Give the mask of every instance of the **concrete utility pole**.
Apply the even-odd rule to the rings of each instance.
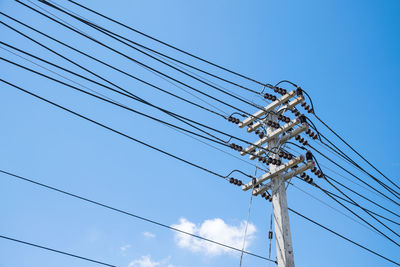
[[[294,267],[294,258],[292,242],[290,228],[287,200],[286,190],[285,186],[285,182],[281,174],[271,179],[274,191],[272,191],[273,220],[274,224],[276,243],[277,257],[278,267]],[[268,146],[270,150],[279,146],[278,138],[276,137],[271,139]],[[269,168],[271,172],[275,172],[277,167],[276,165],[270,164]],[[270,135],[273,131],[273,127],[267,127],[267,135]],[[273,153],[272,157],[280,161],[279,155]],[[273,121],[277,121],[276,116],[277,115],[273,115]]]
[[[249,154],[251,159],[257,159],[269,165],[269,171],[258,178],[253,178],[252,182],[242,185],[244,191],[251,189],[254,196],[260,195],[270,201],[272,200],[275,234],[276,238],[277,258],[278,267],[294,267],[294,256],[291,236],[285,182],[289,179],[309,169],[314,167],[314,163],[308,155],[306,163],[303,154],[297,157],[285,152],[282,148],[283,144],[289,140],[295,137],[304,131],[309,131],[304,115],[300,114],[295,107],[295,106],[305,101],[301,89],[282,93],[282,97],[278,99],[274,96],[266,94],[268,98],[274,101],[267,106],[249,117],[239,124],[240,129],[247,126],[247,131],[250,132],[256,131],[261,139],[241,151],[241,155]],[[292,120],[290,118],[283,115],[288,110],[293,112],[299,116]],[[263,126],[266,130],[266,133],[256,129]],[[283,125],[278,125],[278,119],[286,123]],[[280,155],[289,160],[283,163]],[[272,193],[267,193],[269,189]],[[261,146],[267,143],[263,148]],[[266,158],[263,154],[267,154]]]

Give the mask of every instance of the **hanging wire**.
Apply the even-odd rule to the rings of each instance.
[[[271,258],[271,252],[272,242],[272,238],[269,237],[271,236],[268,236],[269,240],[269,245],[268,258],[271,262],[272,261]],[[269,230],[271,234],[272,232],[273,216],[273,211],[271,211],[270,222],[270,226]],[[270,267],[270,263],[269,261],[268,267]]]
[[[245,248],[246,239],[248,227],[249,221],[251,210],[253,195],[254,194],[251,194],[250,199],[248,211],[248,214],[246,224],[243,240],[243,243],[241,253],[239,267],[241,267],[242,266],[243,252]]]

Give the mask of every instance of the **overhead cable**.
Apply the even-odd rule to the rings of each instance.
[[[34,247],[64,255],[68,256],[82,260],[94,263],[105,266],[113,267],[117,267],[116,265],[112,265],[104,262],[92,259],[74,254],[59,250],[51,248],[37,244],[30,242],[25,241],[18,239],[9,237],[4,235],[0,235],[0,238],[11,241],[30,246]]]
[[[178,228],[173,227],[168,225],[136,214],[113,207],[106,204],[83,197],[46,184],[38,182],[34,180],[26,178],[16,174],[5,171],[0,169],[0,172],[9,176],[28,182],[65,195],[96,205],[113,211],[119,213],[150,223],[156,225],[187,235],[211,243],[239,252],[243,251],[242,250],[219,242],[197,235],[187,232]],[[269,259],[263,256],[246,251],[244,251],[245,254],[259,258],[265,260],[270,261]]]

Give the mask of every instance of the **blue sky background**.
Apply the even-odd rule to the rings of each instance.
[[[83,1],[87,5],[171,44],[264,82],[274,83],[286,79],[296,82],[311,94],[317,114],[391,178],[399,183],[398,105],[400,76],[400,22],[398,1],[181,1]],[[0,115],[2,126],[0,142],[0,168],[170,225],[179,223],[181,217],[197,225],[218,218],[237,228],[247,217],[250,195],[216,177],[141,146],[1,84]],[[1,200],[0,234],[25,240],[125,267],[146,255],[159,264],[142,266],[234,266],[239,264],[239,254],[208,255],[177,246],[174,232],[61,195],[0,174]],[[149,143],[222,174],[227,174],[234,168],[253,174],[255,168],[152,121],[93,99],[0,61],[1,77]],[[290,213],[296,266],[394,266],[354,246]],[[313,188],[300,181],[294,181],[295,186],[288,187],[288,203],[290,207],[399,262],[399,247],[300,191],[298,187],[341,211],[347,212]],[[125,87],[142,97],[164,107],[253,141],[256,137],[223,120],[174,99],[86,59],[11,22],[2,16],[1,20],[18,28]],[[184,97],[193,98],[124,58],[106,50],[47,20],[12,1],[0,0],[0,7],[2,11],[62,40]],[[0,239],[1,267],[45,266],[96,266],[89,263]],[[269,202],[255,197],[251,210],[251,222],[257,229],[248,250],[261,255],[267,255],[268,246],[267,237],[271,207]],[[1,40],[72,69],[78,69],[2,26],[0,30]],[[193,60],[107,22],[107,26],[137,41],[163,51],[257,90],[262,88]],[[130,55],[169,73],[175,73],[135,52],[78,24],[74,24]],[[327,170],[330,175],[398,213],[399,207]],[[166,116],[143,105],[108,93],[98,87],[91,87],[139,110],[170,120]],[[178,74],[181,79],[250,112],[257,111]],[[267,262],[245,255],[242,266],[266,266]],[[56,1],[100,23],[106,22],[72,6],[66,1]],[[238,88],[226,87],[260,104],[265,102]],[[34,67],[4,50],[0,50],[1,56]],[[319,157],[321,163],[339,173],[344,174]],[[352,169],[355,174],[372,184],[371,179]],[[323,188],[330,187],[321,180],[316,180]],[[233,112],[226,107],[215,104],[226,112]],[[331,137],[328,131],[319,125],[323,133]],[[400,226],[387,224],[398,232]],[[356,198],[369,209],[374,207]],[[398,241],[396,236],[386,231],[389,236]],[[381,212],[392,219],[397,217]],[[349,166],[336,158],[343,166]]]

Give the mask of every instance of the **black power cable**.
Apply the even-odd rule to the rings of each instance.
[[[308,146],[322,156],[341,169],[349,174],[356,179],[364,184],[370,188],[374,191],[378,193],[395,204],[400,206],[400,204],[380,191],[375,188],[346,169],[324,154],[318,150],[308,143],[307,146]],[[303,146],[300,146],[296,144],[289,142],[285,142],[287,143],[295,145],[300,148],[304,150],[306,150],[307,149]]]
[[[322,156],[341,169],[349,174],[356,179],[364,184],[370,188],[374,191],[378,193],[395,204],[399,206],[400,206],[400,203],[396,202],[396,201],[389,197],[385,194],[378,190],[374,187],[369,184],[362,179],[361,179],[346,169],[331,159],[315,148],[312,145],[308,144],[308,146]]]
[[[307,182],[302,178],[298,177],[300,176],[295,176],[299,179],[307,183],[308,184],[317,188],[320,190],[322,190],[325,194],[329,194],[347,203],[357,207],[357,204],[354,203],[349,200],[321,187],[321,186],[315,184],[315,182],[310,182],[312,183]],[[360,206],[362,209],[367,211],[377,216],[390,222],[399,226],[400,226],[400,223],[379,214],[364,207]],[[318,200],[326,205],[329,205],[315,197],[299,188],[294,185],[295,184],[290,183],[290,184],[306,194]],[[342,215],[345,215],[347,217],[349,216],[344,214]],[[361,223],[359,222],[357,221],[357,223]],[[373,229],[367,228],[371,230]],[[333,208],[330,206],[329,206],[329,207]]]
[[[55,191],[86,202],[117,212],[140,220],[166,228],[180,233],[199,239],[236,251],[241,252],[242,250],[219,242],[190,233],[168,225],[159,222],[154,220],[143,217],[133,213],[116,208],[103,203],[98,202],[63,190],[32,180],[22,176],[5,171],[0,169],[0,172],[7,175],[21,180],[27,182],[31,183],[50,190]],[[264,260],[275,262],[265,257],[246,251],[242,252],[244,253]]]
[[[371,203],[392,214],[400,218],[400,215],[395,213],[392,211],[386,208],[372,200],[368,198],[353,190],[345,185],[341,183],[335,179],[325,174],[324,174],[326,178],[333,181],[334,182],[345,188],[355,194],[361,197]]]
[[[170,64],[158,58],[153,56],[137,47],[131,45],[125,41],[132,43],[137,46],[140,46],[146,49],[149,49],[116,33],[108,30],[105,28],[91,22],[81,17],[76,16],[68,12],[61,8],[54,5],[47,1],[43,0],[38,0],[41,2],[83,23],[94,29],[99,31],[113,39],[118,41],[123,44],[161,63],[189,77],[221,92],[242,102],[257,108],[261,108],[252,103],[222,89],[194,76],[189,73]],[[152,52],[156,52],[153,49]],[[143,66],[140,62],[139,64]]]
[[[354,241],[347,237],[346,237],[323,225],[292,209],[288,207],[288,210],[301,217],[318,226],[341,238],[365,250],[373,254],[390,262],[398,266],[400,266],[400,263],[394,261],[366,247]]]
[[[344,201],[349,204],[356,206],[356,205],[347,199],[344,198],[332,192],[322,188],[323,187],[319,187],[320,189],[321,190],[328,194],[329,194],[343,201]],[[388,218],[368,209],[364,207],[362,208],[365,210],[366,210],[371,213],[377,216],[390,222],[399,226],[400,226],[400,223],[392,220],[393,219]]]
[[[33,243],[14,238],[8,237],[9,236],[0,235],[0,238],[11,241],[15,242],[34,247],[64,255],[87,261],[105,266],[113,267],[117,267],[116,265],[112,265],[107,263],[95,260],[85,257],[80,256],[75,254],[70,253],[55,249],[47,247]],[[0,172],[4,172],[0,170]]]
[[[218,140],[215,140],[207,137],[191,131],[175,125],[146,114],[138,111],[129,107],[123,105],[116,102],[94,94],[86,91],[82,89],[61,81],[39,72],[9,60],[4,58],[0,57],[0,59],[8,63],[16,66],[46,78],[78,91],[106,102],[117,106],[145,117],[166,125],[197,136],[205,139],[219,144],[225,146],[229,147],[229,145],[224,142],[220,139],[214,136],[213,137]]]
[[[143,145],[154,150],[183,162],[187,164],[202,170],[226,180],[228,179],[224,176],[208,169],[177,156],[158,148],[137,139],[121,132],[103,124],[71,110],[55,103],[49,100],[31,92],[18,86],[11,83],[0,78],[0,81],[11,86],[25,93],[34,97],[50,104],[65,111],[83,119],[99,126],[117,134]]]
[[[399,189],[400,189],[400,187],[385,175],[371,163],[356,150],[349,144],[338,134],[328,125],[313,112],[312,112],[315,117],[319,121],[327,128],[337,137],[347,146],[367,163],[387,180],[393,185]],[[330,141],[325,137],[325,139],[342,153],[342,155],[341,156],[346,158],[353,164],[367,174],[382,186],[393,194],[396,193],[394,194],[400,195],[400,193],[394,190],[367,172],[352,160],[342,151]],[[288,83],[292,85],[297,88],[299,88],[297,85],[292,82],[285,80],[280,82],[276,85],[276,86],[283,82]],[[307,96],[311,102],[312,110],[315,111],[312,101],[311,97],[307,94],[307,92],[303,90],[303,91]],[[325,145],[328,145],[321,141],[323,140],[320,141]],[[341,154],[336,151],[336,153]],[[395,196],[398,198],[400,197]]]
[[[349,144],[338,134],[322,120],[315,114],[314,115],[317,119],[319,121],[327,128],[336,136],[347,146],[355,153],[361,158],[369,165],[380,174],[393,185],[397,188],[400,189],[400,187],[389,178],[385,175],[377,168],[364,157],[355,149]]]
[[[327,179],[323,173],[322,172],[324,180],[327,182],[334,188],[349,200],[354,203],[357,207],[361,209],[365,212],[376,221],[398,237],[400,237],[400,235],[397,233],[392,229],[378,219],[373,215],[366,210],[364,209],[356,202],[346,194],[338,188]],[[400,247],[400,244],[398,243],[368,222],[349,208],[345,205],[330,195],[327,195],[332,199],[350,212],[355,216],[367,224],[382,235],[393,243]],[[319,169],[322,171],[321,167],[319,165],[318,161],[317,161],[314,156],[314,159]],[[314,184],[315,186],[319,188],[318,184]]]
[[[208,134],[218,140],[216,140],[200,134],[194,132],[178,126],[146,114],[126,106],[118,103],[110,99],[105,98],[94,94],[77,87],[61,81],[39,72],[4,58],[0,57],[0,59],[8,63],[16,66],[41,76],[75,90],[81,92],[90,96],[111,104],[140,115],[158,122],[172,128],[194,135],[226,147],[233,148],[229,144],[222,140],[210,134]],[[247,177],[254,178],[251,176],[246,174]],[[249,155],[255,155],[253,153],[249,153]],[[197,127],[194,128],[198,129]]]
[[[94,94],[77,87],[54,78],[14,62],[4,58],[0,57],[0,59],[10,64],[12,64],[23,69],[58,83],[75,90],[96,98],[105,102],[115,105],[119,107],[153,120],[178,130],[183,131],[210,141],[226,147],[232,148],[231,143],[230,145],[225,141],[182,120],[181,121],[203,132],[216,139],[216,140],[175,125],[154,117],[138,111],[109,99]],[[55,66],[79,77],[84,78],[94,83],[109,89],[112,91],[119,93],[127,97],[127,95],[116,90],[80,75],[76,73],[65,69],[52,63],[42,59],[40,60],[49,64]],[[35,58],[40,59],[39,58],[29,53],[23,52]],[[0,41],[0,44],[6,45],[10,47],[14,47],[6,44]],[[253,155],[261,159],[263,158],[251,153],[248,155]],[[35,63],[33,63],[43,68],[48,69],[39,65]],[[15,49],[19,51],[16,47]]]
[[[6,26],[32,41],[45,48],[66,60],[98,77],[101,79],[106,81],[122,91],[121,92],[110,87],[100,83],[81,75],[55,64],[34,55],[25,51],[8,44],[0,41],[0,45],[1,44],[25,54],[69,73],[91,82],[108,89],[112,91],[125,96],[134,100],[150,106],[159,110],[192,127],[224,143],[225,146],[227,142],[191,124],[192,123],[196,124],[219,133],[251,145],[252,143],[240,138],[231,135],[195,121],[185,117],[169,111],[154,105],[123,88],[105,79],[101,76],[87,69],[73,61],[51,49],[30,37],[22,33],[10,26],[5,24],[1,20],[0,23]],[[272,152],[260,146],[257,146],[258,148]],[[30,71],[33,70],[23,67],[24,68]],[[44,76],[34,71],[38,75]],[[45,75],[45,77],[54,80]],[[15,63],[10,62],[7,60],[9,63],[13,64]]]
[[[333,197],[331,195],[327,194],[330,198],[350,212],[355,216],[361,220],[380,234],[387,239],[396,245],[400,247],[400,244],[395,241],[387,235],[385,234],[377,228],[360,216],[352,210],[342,203]],[[352,202],[353,202],[355,206],[363,210],[364,211],[382,225],[390,231],[396,235],[399,236],[398,234],[389,227],[387,226],[374,216],[367,211],[362,209],[356,202],[339,189],[335,186],[327,179],[325,177],[325,179],[330,185],[347,198]],[[317,189],[318,188],[320,186],[316,185]]]
[[[171,56],[166,55],[166,54],[139,43],[125,37],[122,38],[125,39],[125,40],[140,47],[145,49],[150,52],[164,58],[169,62],[170,62],[176,66],[180,66],[182,69],[186,70],[191,73],[193,74],[195,73],[191,71],[181,66],[181,65],[185,66],[202,73],[230,84],[236,86],[253,93],[259,93],[247,87],[226,79],[214,74],[207,71],[201,69],[190,64],[186,63]],[[69,13],[73,14],[89,23],[93,25],[97,25],[95,23],[86,19],[82,16],[72,11],[64,6],[63,6],[52,1],[47,1],[65,10],[69,11]],[[111,34],[115,34],[113,32],[109,31],[107,31]],[[203,77],[202,77],[205,80],[210,81]],[[172,61],[176,62],[177,63],[173,63]]]
[[[250,114],[228,103],[210,95],[201,91],[201,90],[195,88],[170,76],[151,67],[113,48],[96,39],[89,36],[63,23],[53,18],[34,8],[18,0],[16,2],[47,18],[69,29],[102,46],[140,65],[167,78],[184,86],[209,98],[210,98],[224,105],[241,112],[250,116]]]
[[[149,86],[155,89],[172,96],[183,101],[207,111],[226,119],[226,116],[213,110],[211,110],[205,107],[172,93],[165,90],[155,85],[137,77],[118,68],[109,64],[90,55],[65,43],[42,32],[0,11],[0,14],[44,36],[64,46],[93,60],[106,66],[127,76]],[[33,38],[26,35],[7,24],[1,21],[0,23],[28,39],[32,41],[53,53],[54,53],[61,57],[61,56],[53,50],[44,45]],[[78,65],[74,62],[66,57],[62,57],[63,58],[73,64],[83,69],[93,75],[97,77],[118,88],[114,83],[112,83],[104,78],[97,75],[88,69],[80,65]]]
[[[344,159],[369,176],[376,182],[383,187],[392,194],[399,199],[400,199],[399,197],[400,193],[389,187],[388,185],[381,181],[363,168],[353,160],[340,149],[327,138],[323,135],[320,133],[318,133],[319,135],[329,142],[332,146],[336,148],[336,150],[324,142],[320,139],[321,143],[337,154]]]
[[[160,40],[153,37],[125,24],[113,19],[83,5],[74,1],[70,0],[67,0],[70,2],[76,5],[97,15],[115,23],[123,27],[135,32],[152,40],[162,44],[168,47],[187,55],[201,61],[206,63],[223,70],[235,75],[243,78],[263,86],[266,86],[266,84],[260,82],[248,77],[233,71],[221,66],[204,59],[176,47]],[[251,90],[251,92],[258,94],[258,92]]]

